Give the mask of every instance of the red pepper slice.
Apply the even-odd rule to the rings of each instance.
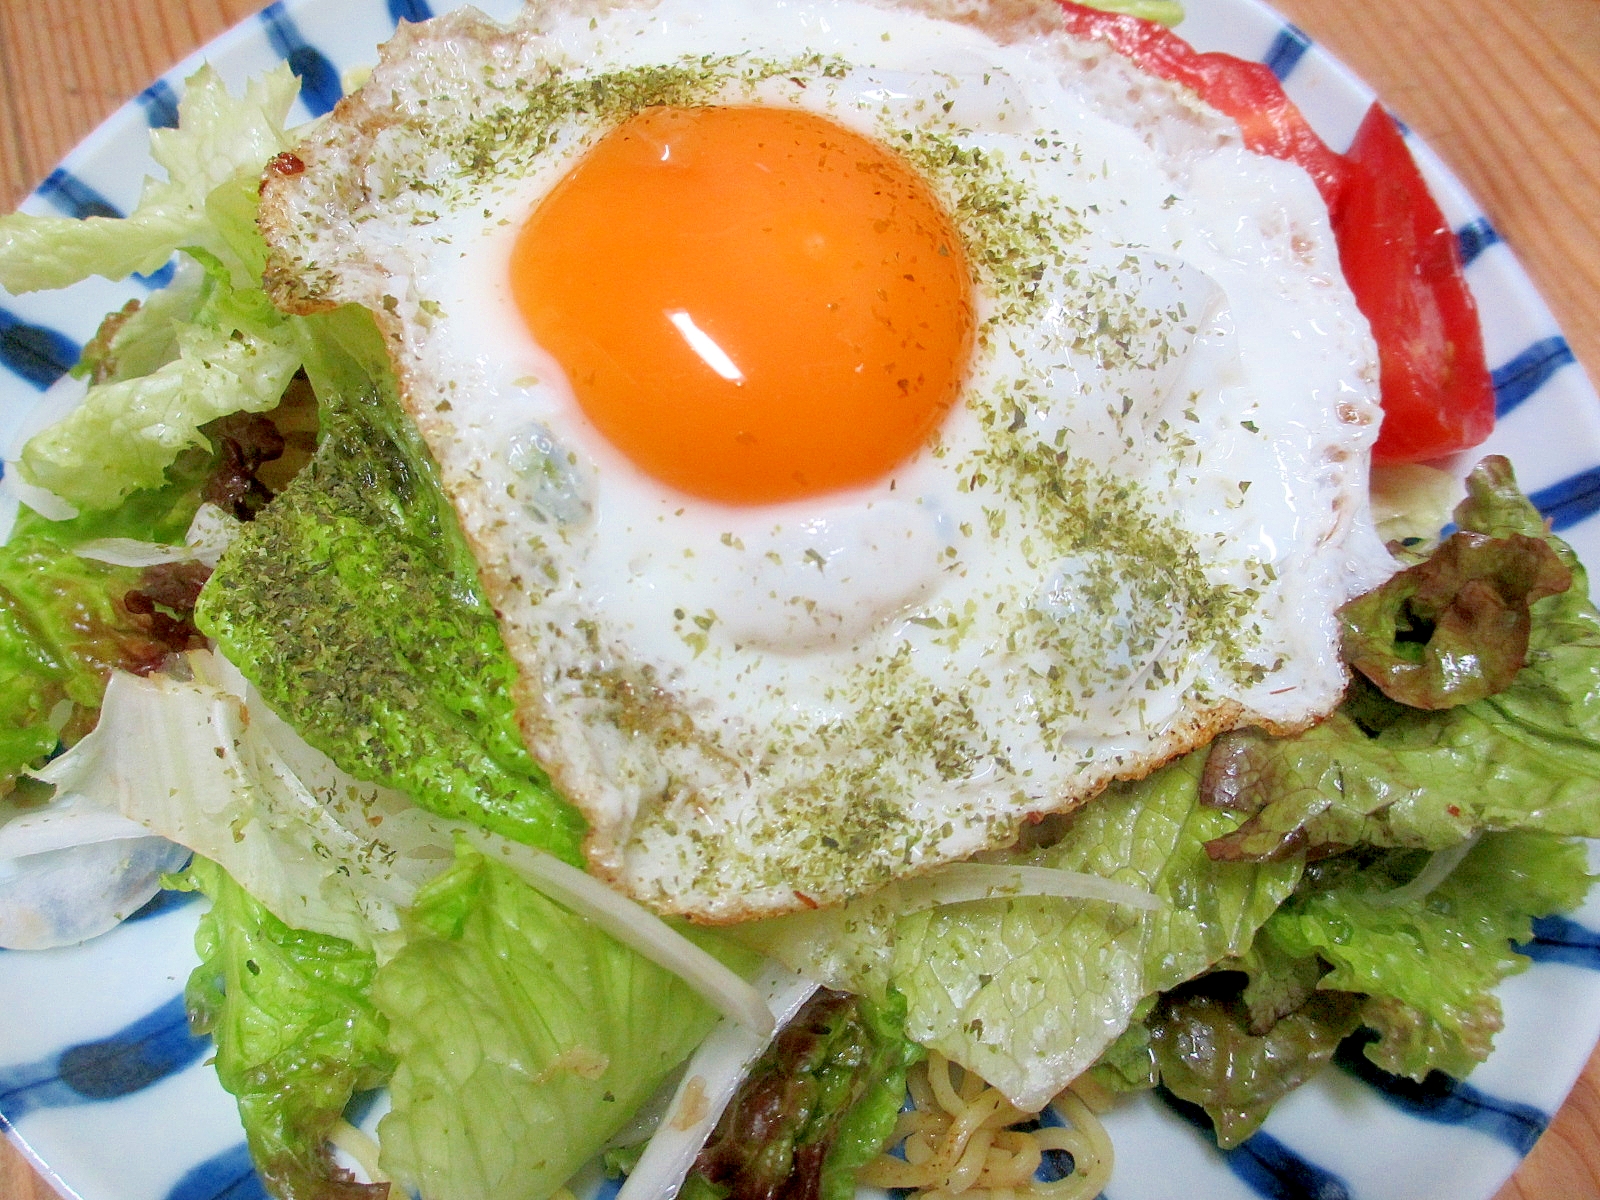
[[[1267,66],[1218,52],[1201,53],[1165,27],[1133,16],[1103,12],[1066,0],[1058,0],[1067,30],[1080,38],[1103,41],[1150,74],[1190,88],[1206,103],[1238,122],[1246,146],[1255,152],[1300,164],[1314,180],[1329,210],[1345,276],[1379,347],[1384,420],[1373,456],[1380,462],[1424,462],[1476,444],[1487,436],[1493,425],[1494,399],[1474,303],[1463,276],[1457,243],[1391,119],[1374,104],[1346,156],[1332,151],[1313,130]]]

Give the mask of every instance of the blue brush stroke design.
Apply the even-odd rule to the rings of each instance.
[[[1594,467],[1531,494],[1527,497],[1550,523],[1552,530],[1558,532],[1571,527],[1600,510],[1600,467]]]
[[[613,1200],[619,1192],[624,1181],[622,1177],[605,1176],[600,1182],[594,1193],[593,1200]]]
[[[1372,1031],[1361,1031],[1344,1041],[1333,1059],[1340,1067],[1381,1093],[1389,1102],[1407,1114],[1426,1121],[1470,1129],[1501,1142],[1522,1156],[1527,1154],[1549,1123],[1549,1116],[1533,1106],[1496,1097],[1434,1070],[1421,1083],[1385,1072],[1368,1059],[1363,1048],[1378,1037]]]
[[[166,1200],[270,1200],[256,1173],[246,1143],[241,1143],[194,1167],[182,1177],[168,1194]]]
[[[185,891],[163,888],[141,907],[124,919],[124,924],[146,920],[189,906],[199,901],[201,893],[197,891]]]
[[[77,1044],[36,1062],[0,1069],[0,1109],[12,1123],[37,1110],[73,1106],[130,1095],[191,1065],[209,1051],[211,1041],[191,1034],[181,994],[104,1040]]]
[[[388,12],[397,25],[400,20],[416,23],[430,19],[433,15],[427,0],[388,0]]]
[[[1338,1175],[1310,1161],[1265,1131],[1258,1131],[1232,1149],[1218,1151],[1231,1173],[1265,1200],[1351,1200],[1350,1188]],[[1202,1107],[1181,1099],[1164,1087],[1157,1086],[1154,1094],[1179,1116],[1214,1138],[1214,1126]]]
[[[1456,235],[1463,265],[1469,265],[1486,250],[1491,246],[1500,243],[1502,239],[1486,217],[1479,217],[1457,230]]]
[[[144,110],[147,122],[153,128],[177,128],[179,121],[178,97],[172,86],[165,79],[158,79],[135,97]]]
[[[1556,335],[1535,342],[1508,362],[1492,371],[1492,382],[1496,398],[1496,416],[1502,418],[1530,397],[1559,369],[1576,361],[1571,348],[1563,337]]]
[[[77,219],[96,217],[120,220],[125,215],[102,195],[86,183],[62,168],[57,168],[36,188],[36,194],[60,210],[64,215]],[[172,278],[174,267],[170,262],[153,273],[132,275],[133,280],[153,289],[165,286]]]
[[[1279,81],[1284,81],[1288,78],[1312,44],[1310,39],[1303,31],[1292,25],[1286,25],[1275,37],[1263,61]]]
[[[0,364],[40,390],[50,387],[78,361],[82,348],[75,341],[58,331],[24,321],[20,316],[0,308]]]
[[[1600,934],[1566,917],[1557,915],[1538,918],[1533,921],[1533,937],[1529,942],[1516,944],[1517,950],[1537,962],[1554,962],[1600,971]]]
[[[1034,1175],[1035,1182],[1052,1183],[1068,1177],[1074,1170],[1076,1165],[1073,1156],[1068,1151],[1051,1149],[1044,1152],[1041,1162]],[[1040,1113],[1036,1121],[1025,1127],[1063,1127],[1068,1124],[1053,1106],[1046,1106]]]
[[[288,64],[301,83],[301,99],[313,114],[320,117],[330,111],[342,97],[343,93],[338,73],[326,56],[306,41],[292,20],[286,14],[283,0],[276,0],[259,14],[271,46]]]
[[[1339,1176],[1306,1160],[1270,1134],[1259,1131],[1232,1149],[1222,1152],[1229,1170],[1266,1200],[1351,1200],[1350,1188]]]
[[[125,215],[96,190],[64,169],[58,167],[49,174],[36,190],[36,194],[47,201],[67,216],[79,219],[91,217],[121,218]]]

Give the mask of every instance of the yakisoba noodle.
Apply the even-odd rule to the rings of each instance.
[[[877,1187],[917,1189],[920,1200],[944,1200],[951,1197],[993,1200],[1094,1200],[1109,1181],[1113,1149],[1102,1125],[1081,1098],[1069,1089],[1058,1096],[1051,1105],[1070,1124],[1027,1129],[1013,1127],[1034,1121],[1037,1114],[1020,1110],[975,1074],[961,1070],[935,1051],[911,1072],[908,1084],[913,1106],[901,1115],[893,1140],[905,1157],[883,1154],[865,1168],[860,1182]],[[1073,1157],[1074,1171],[1058,1181],[1042,1182],[1034,1178],[1046,1150],[1064,1150]]]

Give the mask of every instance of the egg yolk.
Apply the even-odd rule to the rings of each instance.
[[[770,503],[830,492],[880,479],[927,442],[960,393],[972,347],[975,316],[971,278],[960,240],[937,198],[915,169],[886,147],[821,116],[785,107],[647,108],[600,139],[537,207],[518,236],[511,263],[513,295],[534,339],[560,363],[587,418],[638,468],[686,493],[732,504]]]

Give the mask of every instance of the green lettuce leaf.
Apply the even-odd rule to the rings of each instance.
[[[200,961],[184,993],[192,1029],[216,1041],[215,1063],[222,1085],[236,1097],[253,1160],[270,1193],[280,1200],[382,1200],[387,1186],[358,1184],[333,1161],[327,1137],[355,1091],[379,1087],[392,1069],[384,1019],[368,998],[376,964],[372,955],[340,939],[291,929],[265,910],[216,865],[197,857],[187,872],[188,885],[203,890],[212,902],[195,935]]]
[[[135,489],[159,487],[182,451],[193,446],[209,447],[200,426],[233,412],[263,412],[276,406],[304,359],[306,348],[302,320],[278,314],[259,287],[234,287],[226,267],[215,256],[196,250],[207,277],[186,320],[160,329],[156,322],[137,326],[145,338],[169,341],[176,355],[143,375],[119,377],[90,387],[82,402],[63,419],[31,438],[23,449],[20,465],[25,481],[47,489],[83,510],[110,509]]]
[[[1266,923],[1261,935],[1277,953],[1300,959],[1317,957],[1332,966],[1317,987],[1367,995],[1361,1019],[1381,1035],[1365,1052],[1383,1070],[1420,1079],[1435,1068],[1460,1078],[1486,1057],[1501,1023],[1500,1004],[1492,989],[1503,978],[1529,965],[1511,944],[1531,938],[1531,918],[1571,908],[1581,901],[1591,882],[1582,845],[1533,831],[1484,835],[1457,868],[1425,898],[1390,904],[1379,887],[1387,880],[1382,868],[1339,873],[1331,885],[1311,887],[1297,894]]]
[[[60,742],[71,745],[93,725],[106,682],[113,669],[148,671],[161,662],[171,648],[152,634],[150,624],[128,610],[122,599],[141,582],[142,571],[78,557],[73,548],[91,539],[117,536],[181,541],[198,501],[191,485],[181,484],[139,496],[127,509],[113,516],[52,523],[24,508],[8,542],[0,548],[0,796],[8,792],[21,771],[44,760]]]
[[[799,914],[762,923],[742,935],[760,938],[770,953],[807,974],[879,996],[892,986],[906,997],[908,1035],[983,1077],[1024,1109],[1038,1109],[1098,1058],[1150,993],[1172,987],[1250,946],[1256,930],[1294,888],[1301,870],[1297,861],[1261,865],[1212,862],[1203,845],[1236,827],[1237,816],[1197,804],[1200,755],[1191,755],[1138,783],[1116,785],[1065,820],[1059,840],[1049,847],[1007,856],[1005,860],[1097,874],[1149,890],[1165,902],[1160,911],[1145,913],[1103,902],[1040,897],[986,900],[904,914],[895,910],[895,888],[833,912]]]
[[[682,982],[481,856],[460,848],[456,865],[422,890],[408,919],[406,947],[378,971],[372,995],[388,1019],[398,1063],[391,1086],[393,1108],[380,1125],[384,1169],[434,1200],[543,1200],[603,1147],[715,1024],[716,1013]]]
[[[906,1094],[906,1079],[909,1069],[925,1055],[923,1049],[905,1036],[905,1003],[896,992],[885,1006],[858,997],[858,1010],[865,1027],[871,1053],[861,1074],[866,1082],[844,1113],[822,1168],[820,1200],[855,1200],[857,1173],[881,1153],[893,1134]]]
[[[201,596],[196,620],[291,725],[351,775],[406,792],[425,809],[473,822],[581,865],[582,817],[555,793],[523,745],[511,698],[516,673],[431,459],[398,407],[382,342],[368,314],[355,308],[306,319],[314,335],[306,367],[322,407],[322,437],[313,460],[229,547]]]
[[[1600,782],[1600,614],[1590,602],[1587,575],[1568,546],[1547,531],[1537,510],[1520,494],[1505,459],[1490,458],[1473,472],[1455,518],[1462,529],[1500,539],[1517,535],[1543,540],[1571,574],[1571,587],[1532,604],[1526,664],[1504,691],[1433,713],[1390,705],[1347,703],[1324,723],[1296,737],[1277,740],[1249,732],[1225,735],[1213,744],[1204,791],[1209,801],[1250,815],[1241,828],[1209,847],[1218,858],[1255,860],[1294,856],[1307,848],[1362,845],[1442,849],[1484,830],[1536,829],[1563,835],[1600,836],[1600,806],[1593,801]]]
[[[1156,22],[1170,27],[1178,25],[1184,18],[1184,9],[1181,0],[1084,0],[1086,6],[1108,12],[1129,15]]]
[[[126,218],[92,217],[84,220],[17,213],[0,218],[0,285],[13,293],[64,287],[95,274],[118,280],[134,272],[149,273],[161,268],[177,249],[198,246],[240,267],[227,229],[219,227],[207,203],[215,189],[257,181],[266,162],[291,144],[283,126],[299,85],[286,63],[249,83],[242,98],[231,98],[217,73],[206,65],[185,82],[177,129],[151,131],[151,153],[168,178],[147,180],[138,207]]]
[[[903,1036],[903,999],[886,1008],[847,993],[820,990],[756,1061],[700,1153],[690,1177],[735,1200],[785,1195],[811,1195],[826,1200],[854,1200],[857,1171],[881,1151],[892,1134],[905,1094],[907,1070],[923,1053]]]

